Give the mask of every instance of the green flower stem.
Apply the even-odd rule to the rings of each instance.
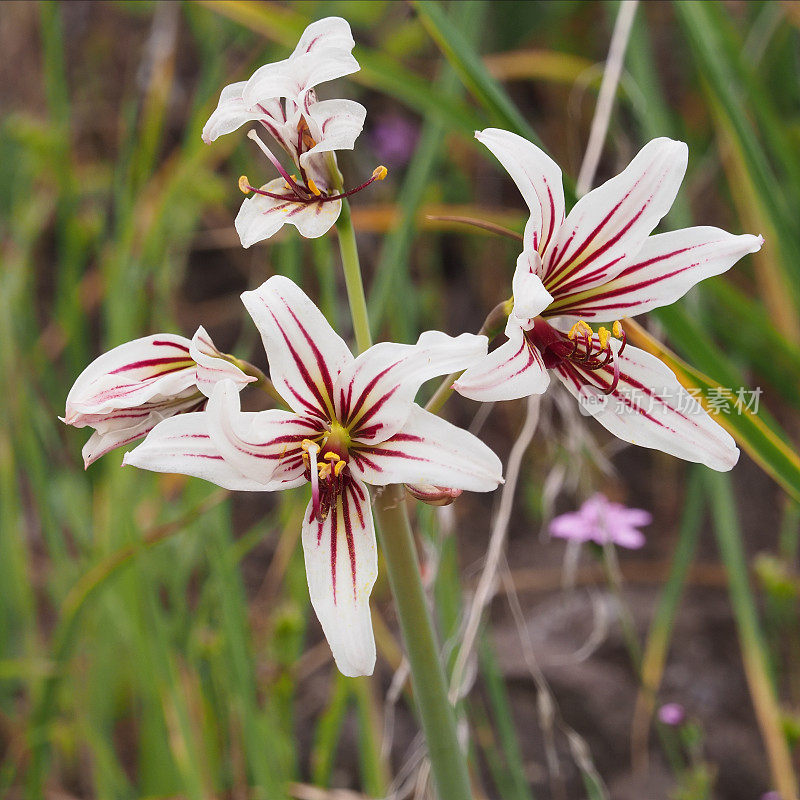
[[[466,763],[458,742],[454,710],[448,699],[445,675],[421,580],[413,537],[408,519],[403,488],[397,485],[388,486],[376,499],[375,506],[380,541],[407,651],[417,708],[427,742],[430,761],[440,800],[471,800],[472,796]]]
[[[351,313],[357,348],[360,353],[371,347],[371,336],[366,303],[354,230],[348,202],[345,198],[342,202],[342,209],[336,225],[348,297]]]
[[[418,711],[426,741],[435,782],[440,800],[472,800],[466,761],[458,742],[454,710],[449,701],[444,670],[422,584],[414,542],[407,514],[402,485],[387,486],[375,501],[378,532],[406,648]],[[353,325],[358,349],[362,352],[372,344],[356,242],[349,207],[345,199],[337,225],[341,253]]]

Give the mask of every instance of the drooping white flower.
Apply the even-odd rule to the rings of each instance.
[[[158,425],[141,445],[125,456],[125,463],[156,471],[195,475],[230,489],[274,491],[311,483],[311,499],[304,515],[302,537],[311,600],[340,670],[347,675],[371,674],[375,660],[375,647],[369,611],[369,598],[377,571],[377,555],[370,500],[366,485],[409,483],[476,491],[492,491],[501,480],[501,465],[495,454],[473,435],[420,408],[413,400],[422,382],[476,362],[487,352],[487,337],[464,334],[455,338],[433,331],[422,334],[415,345],[379,343],[355,358],[312,301],[291,280],[277,275],[241,297],[261,333],[269,361],[271,380],[292,411],[241,412],[235,386],[227,380],[217,385],[205,411],[168,419]]]
[[[82,372],[68,394],[63,422],[77,428],[90,427],[96,429],[82,450],[86,467],[111,450],[144,437],[163,419],[184,412],[197,410],[204,405],[214,386],[220,380],[230,380],[237,390],[257,379],[243,373],[240,369],[220,354],[205,329],[200,327],[192,339],[170,334],[155,334],[123,344],[100,356]]]
[[[566,218],[560,168],[540,149],[516,134],[492,128],[475,134],[503,164],[519,188],[531,212],[524,234],[524,247],[513,278],[513,309],[505,329],[508,341],[462,375],[454,386],[461,394],[482,401],[507,400],[544,392],[549,383],[548,370],[554,372],[585,410],[619,438],[723,471],[731,469],[740,454],[732,439],[681,386],[670,369],[656,357],[626,344],[621,324],[594,332],[586,320],[603,322],[636,315],[676,301],[699,281],[727,270],[743,256],[761,249],[762,237],[749,235],[736,236],[714,227],[696,227],[650,236],[651,232],[672,205],[687,166],[687,145],[663,137],[647,143],[623,172],[581,198]]]
[[[364,124],[366,111],[360,103],[345,99],[317,100],[314,86],[357,71],[360,67],[352,54],[354,43],[348,23],[340,17],[328,17],[308,26],[291,56],[285,60],[260,67],[249,80],[229,85],[222,91],[218,105],[203,129],[203,139],[208,143],[248,122],[258,122],[270,134],[294,165],[297,174],[289,174],[263,141],[252,130],[249,134],[280,173],[279,177],[258,188],[250,185],[245,175],[240,181],[242,192],[254,194],[245,200],[236,219],[236,228],[244,248],[271,236],[285,224],[295,225],[303,237],[314,238],[323,235],[336,221],[341,210],[341,200],[386,175],[386,170],[380,167],[364,185],[346,192],[337,189],[338,169],[334,151],[353,148]]]

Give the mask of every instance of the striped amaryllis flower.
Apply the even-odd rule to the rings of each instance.
[[[623,172],[581,198],[566,218],[560,169],[541,149],[513,133],[489,128],[476,134],[508,171],[522,193],[531,213],[513,280],[513,308],[505,330],[508,341],[463,374],[454,386],[461,394],[482,401],[507,400],[544,392],[552,370],[587,412],[619,438],[723,471],[731,469],[739,457],[733,440],[680,385],[672,371],[657,358],[627,344],[619,318],[630,317],[676,301],[700,280],[724,272],[744,255],[759,250],[764,239],[751,235],[734,235],[713,227],[694,227],[651,236],[651,232],[672,205],[687,166],[687,145],[663,137],[647,143]],[[595,333],[588,322],[614,321],[611,331],[601,326]]]
[[[173,415],[202,408],[217,381],[224,379],[229,380],[239,389],[257,378],[246,375],[236,366],[220,354],[205,329],[200,327],[192,339],[170,334],[155,334],[123,344],[100,356],[81,373],[68,394],[63,422],[77,428],[90,427],[96,429],[81,452],[86,467],[111,450],[144,437],[162,420]]]
[[[241,411],[234,385],[226,381],[217,385],[205,411],[168,419],[158,425],[141,445],[126,455],[125,462],[146,469],[195,475],[230,489],[274,491],[310,484],[311,496],[302,524],[302,540],[311,600],[340,670],[347,675],[371,674],[376,660],[368,600],[377,574],[376,542],[367,484],[378,486],[401,483],[489,492],[502,480],[500,459],[475,436],[422,409],[413,400],[423,381],[465,367],[486,355],[487,337],[464,334],[455,338],[433,331],[422,334],[415,345],[379,343],[355,358],[312,301],[289,279],[275,275],[254,291],[243,293],[242,299],[260,331],[270,364],[270,377],[291,410]]]
[[[339,191],[335,151],[353,148],[365,122],[366,110],[360,103],[345,99],[317,100],[314,86],[357,71],[360,67],[352,54],[354,43],[348,22],[339,17],[328,17],[308,25],[292,55],[280,62],[262,66],[247,80],[223,88],[218,106],[204,127],[203,140],[208,143],[248,122],[259,122],[291,161],[297,174],[290,174],[253,130],[249,134],[281,175],[258,189],[251,185],[245,175],[238,184],[245,194],[254,193],[242,205],[234,223],[244,248],[273,235],[285,224],[292,224],[307,238],[318,238],[330,229],[340,214],[343,198],[354,194],[387,174],[385,168],[377,168],[370,179],[355,189]]]

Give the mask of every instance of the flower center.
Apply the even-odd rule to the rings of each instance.
[[[257,188],[251,185],[246,175],[240,177],[238,183],[239,189],[246,195],[251,192],[275,199],[308,205],[312,203],[323,203],[346,198],[360,192],[376,181],[383,181],[389,172],[385,166],[377,166],[368,180],[353,189],[330,194],[320,189],[299,162],[299,155],[316,144],[310,133],[304,117],[298,125],[298,154],[296,162],[301,174],[300,181],[295,174],[290,176],[253,129],[248,132],[248,138],[252,139],[267,156],[284,179],[284,195]]]
[[[620,372],[618,360],[626,345],[626,336],[620,321],[615,321],[611,331],[601,326],[598,330],[595,339],[595,333],[589,324],[582,320],[575,323],[566,335],[556,330],[541,317],[537,317],[531,330],[526,332],[529,341],[536,346],[542,355],[545,366],[550,370],[568,361],[584,371],[595,371],[603,369],[609,365],[613,365],[613,378],[609,386],[602,389],[606,394],[610,394],[615,390],[619,380]],[[621,339],[621,344],[615,355],[611,347],[611,336]]]
[[[313,518],[324,520],[328,515],[344,485],[344,471],[347,466],[348,447],[351,441],[347,430],[337,422],[332,422],[330,432],[322,436],[321,443],[308,439],[302,441],[303,461],[305,468],[305,477],[312,485],[312,498]]]

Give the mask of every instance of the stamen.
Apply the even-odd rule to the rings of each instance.
[[[243,194],[247,195],[252,189],[249,184],[249,180],[246,175],[242,175],[239,179],[238,184],[239,189]]]
[[[361,191],[377,180],[383,180],[389,172],[385,166],[379,166],[375,168],[370,179],[366,181],[359,186],[347,191],[334,195],[320,197],[320,201],[324,202],[329,201],[343,199],[353,195]]]
[[[334,473],[335,477],[339,477],[344,469],[347,465],[347,462],[343,460],[340,460],[334,464]]]
[[[320,451],[319,445],[311,440],[305,438],[301,443],[301,449],[309,455],[309,462],[310,478],[312,490],[312,508],[315,517],[319,515],[320,503],[319,474],[318,467],[317,456]]]
[[[307,181],[308,187],[315,196],[320,197],[322,193],[318,188],[313,180],[308,176]]]
[[[271,152],[264,142],[259,138],[255,130],[251,129],[246,135],[253,140],[276,168],[287,183],[300,198],[301,196],[300,191],[307,193],[309,192],[298,185],[286,171],[275,156]]]
[[[607,349],[610,336],[610,331],[606,328],[601,326],[598,330],[599,344],[602,351]]]
[[[323,459],[327,461],[332,461],[337,462],[341,460],[337,453],[332,451],[328,451],[323,455]]]

